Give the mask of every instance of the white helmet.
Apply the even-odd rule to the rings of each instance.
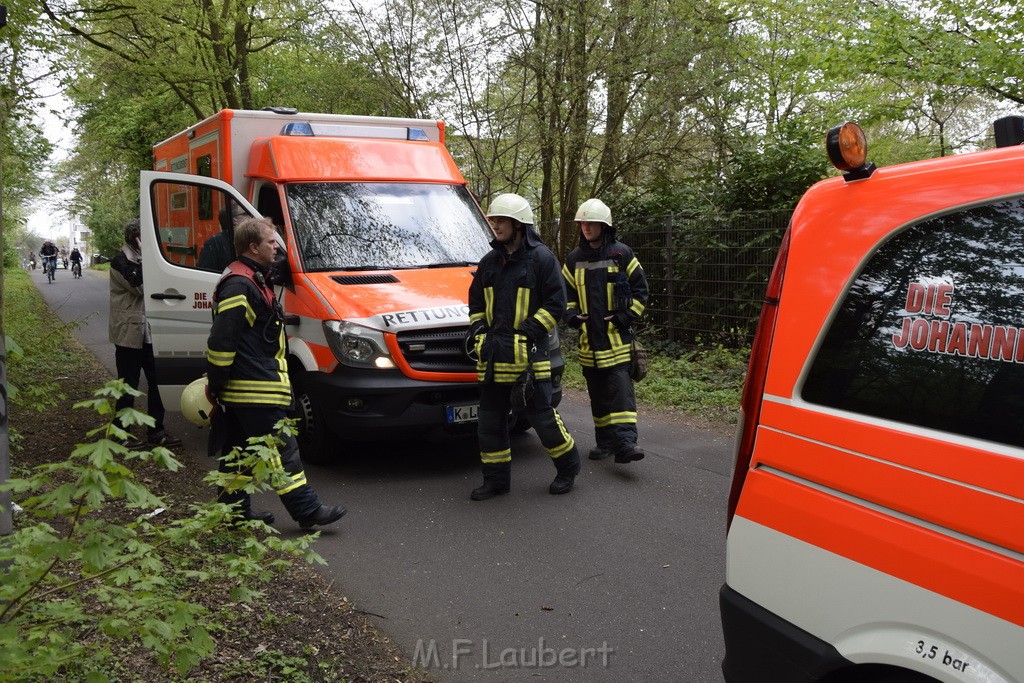
[[[612,215],[608,206],[598,199],[592,198],[582,203],[578,209],[574,220],[577,222],[601,222],[612,227]]]
[[[200,427],[210,426],[210,420],[214,407],[206,395],[207,377],[201,377],[185,387],[181,396],[181,410],[184,417],[193,424]]]
[[[511,218],[525,224],[533,224],[534,221],[532,209],[526,199],[517,194],[511,193],[506,193],[497,196],[491,203],[489,209],[486,214],[488,218],[500,216],[510,217]]]

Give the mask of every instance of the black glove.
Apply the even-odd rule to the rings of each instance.
[[[547,329],[533,318],[528,318],[522,322],[518,331],[527,337],[530,342],[536,343],[543,339],[547,334]]]
[[[471,343],[476,344],[476,338],[480,335],[485,334],[488,330],[488,326],[483,320],[478,320],[472,324],[467,334],[467,338]]]
[[[519,376],[513,384],[511,391],[511,406],[514,411],[518,413],[525,411],[526,403],[529,398],[532,397],[534,391],[533,378],[533,373],[528,367]]]
[[[629,316],[624,313],[620,312],[612,315],[611,320],[613,323],[619,330],[624,331],[628,330],[631,324]]]
[[[223,412],[223,407],[220,403],[215,392],[211,391],[208,383],[205,389],[205,394],[208,401],[212,404],[210,416],[211,420],[216,413]]]
[[[565,321],[568,326],[575,329],[579,329],[583,327],[587,320],[587,317],[579,315],[575,315],[568,317]]]
[[[614,306],[616,310],[621,311],[629,309],[632,305],[633,301],[630,287],[626,273],[620,271],[617,275],[613,287]]]

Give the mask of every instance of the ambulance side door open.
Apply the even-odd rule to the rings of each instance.
[[[216,179],[170,172],[142,171],[140,177],[140,215],[146,315],[150,324],[162,399],[168,410],[178,410],[181,391],[190,382],[200,376],[206,369],[206,345],[212,320],[213,292],[222,271],[197,266],[203,246],[213,235],[196,227],[213,219],[215,224],[220,211],[234,202],[254,218],[261,216],[232,185]]]

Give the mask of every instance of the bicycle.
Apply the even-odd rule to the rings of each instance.
[[[71,266],[72,274],[75,279],[78,279],[82,277],[82,270],[80,261],[72,261]]]
[[[55,279],[56,258],[48,258],[44,259],[43,267],[48,280],[48,283],[52,283]]]

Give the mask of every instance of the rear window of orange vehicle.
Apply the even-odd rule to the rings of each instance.
[[[816,354],[801,393],[804,400],[843,410],[1018,446],[1024,445],[1024,198],[1014,198],[954,212],[915,223],[887,240],[867,261],[849,289]]]

